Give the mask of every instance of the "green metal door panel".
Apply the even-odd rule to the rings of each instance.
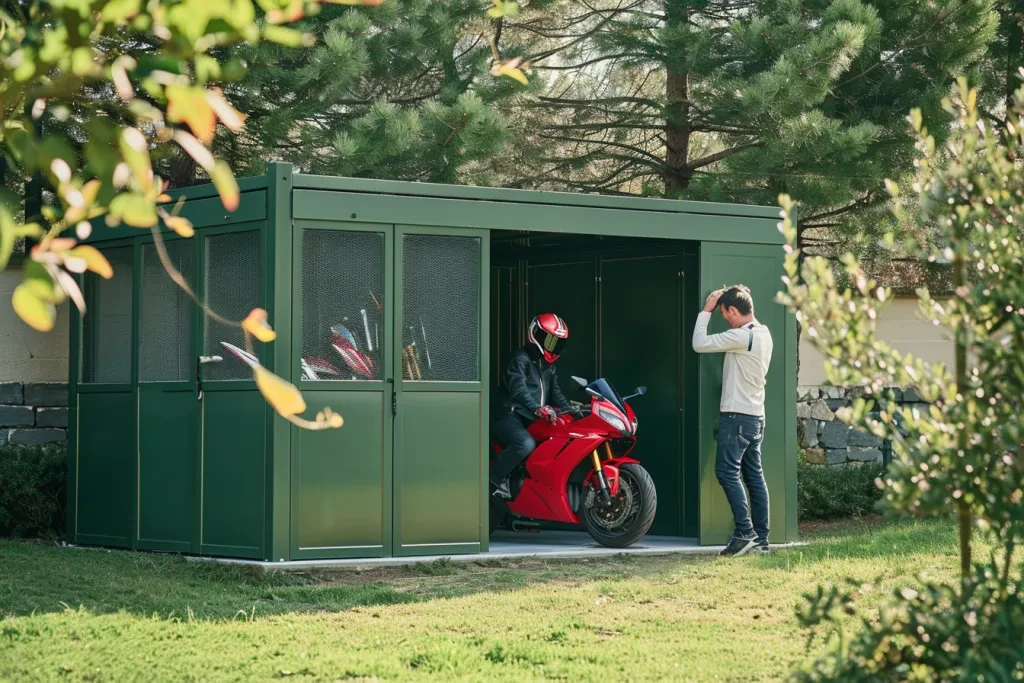
[[[511,354],[518,345],[517,317],[515,313],[513,285],[514,281],[514,269],[509,266],[497,266],[491,268],[490,309],[490,361],[489,385],[493,388],[500,386],[504,366]]]
[[[313,431],[294,428],[294,478],[293,557],[299,559],[357,557],[377,557],[384,554],[386,537],[391,531],[385,531],[386,507],[390,502],[385,489],[389,486],[390,439],[385,437],[385,393],[376,391],[310,391],[305,394],[310,413],[330,407],[344,416],[345,424],[341,429]]]
[[[481,393],[466,393],[418,391],[402,393],[396,423],[395,472],[396,556],[479,551],[483,522],[481,518],[480,495],[482,456],[485,446],[482,419]]]
[[[199,549],[196,537],[198,508],[197,465],[197,431],[199,405],[194,392],[154,391],[142,386],[139,393],[138,482],[139,486],[137,547],[141,549],[180,552],[195,552]]]
[[[77,479],[74,483],[77,491],[76,530],[74,542],[131,548],[135,515],[136,455],[136,394],[132,392],[118,393],[80,393],[78,397],[79,424],[77,450]]]
[[[615,258],[606,257],[601,264],[601,374],[609,379],[623,395],[631,394],[637,385],[647,385],[648,393],[631,401],[638,418],[638,439],[633,454],[652,475],[660,504],[650,533],[664,535],[678,535],[681,531],[683,453],[681,448],[679,402],[680,318],[678,259],[674,253],[659,257]]]
[[[774,348],[766,385],[766,426],[762,452],[762,462],[769,491],[771,540],[780,541],[793,536],[788,509],[795,504],[795,489],[790,485],[795,467],[795,407],[795,395],[790,395],[787,374],[796,372],[791,359],[794,341],[789,334],[790,323],[785,308],[774,302],[782,273],[782,251],[776,247],[717,243],[704,243],[701,248],[701,298],[722,285],[745,284],[750,288],[754,299],[755,317],[772,332]],[[703,544],[724,544],[733,531],[733,521],[730,509],[714,473],[716,446],[714,435],[719,410],[723,354],[703,354],[700,360],[701,472],[701,512],[700,539]],[[720,314],[714,313],[710,333],[724,332],[726,325]],[[687,323],[687,330],[692,334],[695,315]]]
[[[265,454],[265,402],[258,391],[207,391],[203,397],[202,434],[203,440],[202,461],[201,553],[239,557],[261,558],[264,538]]]
[[[570,337],[564,352],[557,365],[558,376],[563,390],[568,393],[571,389],[569,378],[574,375],[593,380],[598,371],[597,301],[596,288],[596,263],[592,258],[584,261],[540,264],[531,262],[528,272],[528,291],[525,327],[535,315],[546,312],[555,313],[564,319],[570,331]]]

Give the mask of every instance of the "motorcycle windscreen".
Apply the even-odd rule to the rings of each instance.
[[[610,402],[616,407],[625,412],[625,405],[623,400],[619,394],[608,380],[604,379],[599,379],[594,381],[589,385],[588,389],[595,392]]]

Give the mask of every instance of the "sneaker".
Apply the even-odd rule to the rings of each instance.
[[[494,488],[492,495],[509,501],[512,497],[510,491],[508,481],[506,480],[499,485],[492,484]]]
[[[757,542],[755,537],[746,538],[732,537],[723,551],[719,554],[724,557],[739,557],[744,555],[754,548]]]
[[[752,548],[750,552],[764,555],[771,553],[771,547],[767,541],[757,541],[753,548]]]

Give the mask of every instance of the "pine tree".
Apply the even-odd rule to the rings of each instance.
[[[344,8],[325,4],[320,14],[298,25],[317,38],[314,46],[295,49],[266,45],[237,52],[249,65],[248,76],[228,93],[233,103],[248,116],[245,134],[228,139],[219,151],[239,172],[260,173],[268,159],[289,160],[305,173],[452,183],[488,180],[467,168],[497,154],[509,139],[497,106],[530,90],[510,79],[490,76],[491,52],[486,35],[494,36],[495,24],[486,18],[484,5],[475,1],[390,0],[377,7]],[[515,45],[501,44],[503,56],[515,56]]]
[[[990,0],[720,0],[610,0],[582,5],[568,2],[542,25],[524,22],[508,28],[515,36],[531,36],[540,56],[534,68],[548,76],[548,93],[537,101],[533,124],[538,127],[537,171],[519,174],[515,184],[572,190],[770,204],[783,191],[801,198],[801,246],[819,254],[876,243],[886,200],[883,179],[909,167],[914,145],[906,118],[912,106],[920,106],[933,131],[941,132],[948,118],[939,105],[955,78],[982,60],[998,23]]]

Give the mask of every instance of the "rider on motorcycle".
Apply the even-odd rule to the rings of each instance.
[[[560,317],[551,313],[544,313],[533,319],[528,328],[528,344],[512,354],[498,393],[498,403],[492,411],[490,426],[492,436],[501,444],[503,450],[491,469],[490,480],[496,496],[511,500],[508,477],[530,454],[537,445],[525,427],[537,418],[544,418],[554,423],[558,417],[554,408],[567,410],[572,407],[559,386],[554,366],[563,349],[568,336],[568,327]]]

